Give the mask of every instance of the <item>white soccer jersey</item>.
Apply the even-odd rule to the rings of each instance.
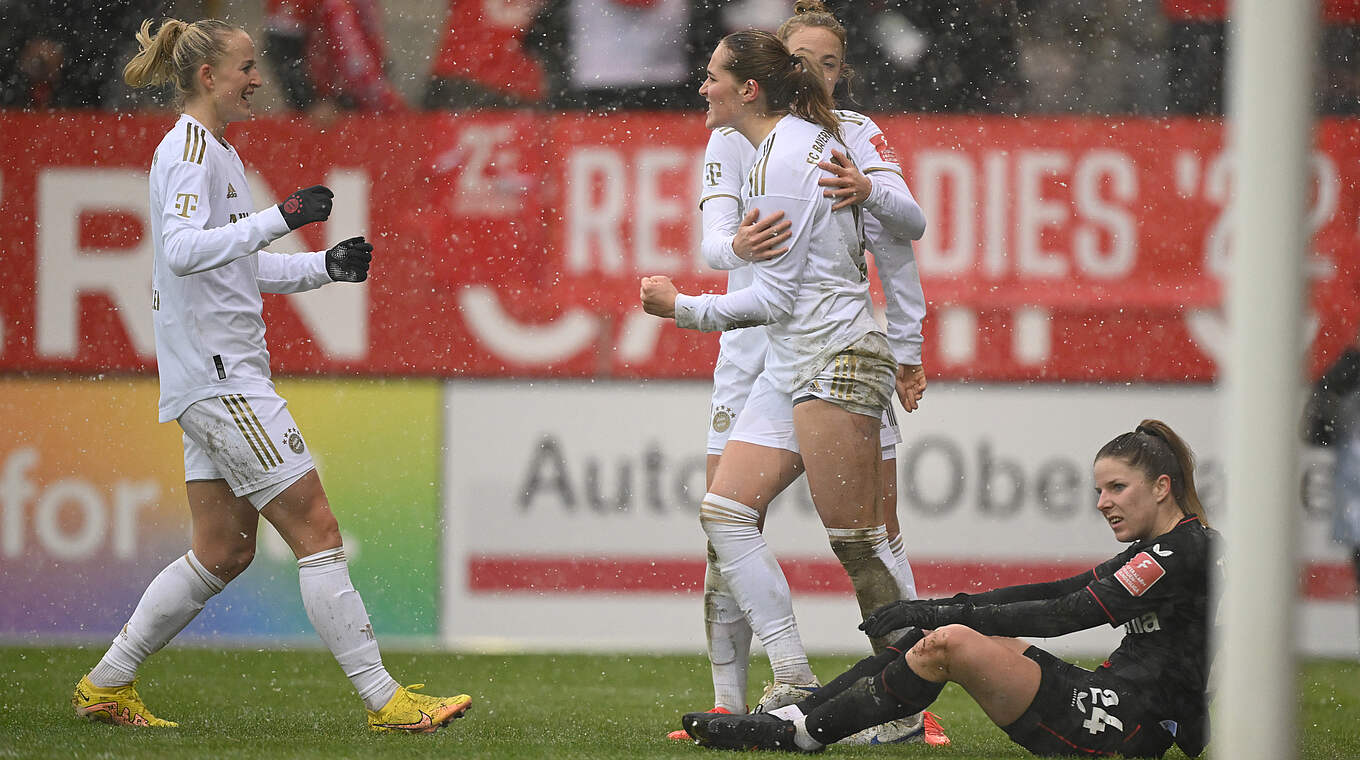
[[[759,210],[762,216],[782,210],[792,225],[791,247],[787,254],[752,266],[753,281],[749,287],[723,295],[680,296],[675,303],[678,326],[709,331],[765,324],[770,344],[765,370],[779,387],[791,393],[812,378],[837,353],[865,335],[880,329],[872,317],[858,209],[849,208],[834,212],[817,181],[824,175],[817,162],[830,159],[832,148],[845,148],[833,135],[817,125],[791,115],[783,117],[755,151],[755,158],[741,189],[741,208]]]
[[[926,307],[911,242],[925,232],[925,217],[903,180],[898,160],[882,132],[870,118],[851,110],[835,111],[851,159],[860,170],[874,180],[873,192],[865,203],[864,231],[868,249],[873,255],[886,300],[887,335],[898,363],[921,364],[922,328]],[[703,252],[706,262],[713,268],[728,271],[728,293],[747,286],[752,280],[751,265],[734,254],[730,245],[744,211],[740,206],[740,186],[754,158],[755,147],[732,127],[713,130],[707,145],[701,179],[700,200],[704,231]],[[720,360],[734,363],[751,372],[761,369],[768,344],[764,330],[740,329],[724,332],[720,340]]]
[[[752,266],[732,253],[731,242],[743,214],[741,206],[741,188],[745,176],[753,162],[756,147],[732,127],[723,127],[712,131],[706,148],[699,203],[703,220],[704,236],[704,257],[711,267],[727,271],[727,291],[732,292],[749,286],[753,280]],[[720,338],[720,360],[734,364],[756,375],[763,367],[768,341],[764,329],[749,328],[724,331]]]
[[[261,248],[290,231],[276,205],[256,214],[240,158],[231,146],[216,139],[202,124],[185,113],[156,148],[150,174],[150,201],[154,259],[152,308],[160,386],[159,418],[162,423],[178,418],[192,402],[229,393],[273,392],[260,293],[289,293],[313,289],[330,282],[323,252],[290,255],[261,252]]]

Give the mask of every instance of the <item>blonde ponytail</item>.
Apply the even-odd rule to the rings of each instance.
[[[196,72],[202,64],[215,64],[224,56],[229,35],[239,29],[220,20],[207,19],[189,23],[174,19],[165,19],[154,34],[151,33],[152,21],[148,19],[143,21],[136,36],[140,51],[124,66],[124,81],[131,86],[137,88],[173,83],[181,96],[194,93]]]

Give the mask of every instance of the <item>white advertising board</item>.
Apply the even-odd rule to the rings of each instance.
[[[468,382],[446,383],[445,535],[442,632],[446,644],[460,648],[670,651],[702,651],[701,591],[704,536],[696,519],[704,488],[704,439],[708,414],[708,384],[700,382]],[[987,385],[933,384],[920,411],[902,417],[904,442],[899,448],[899,517],[923,597],[1077,572],[1121,550],[1095,508],[1089,466],[1101,444],[1149,416],[1167,421],[1197,449],[1199,488],[1212,520],[1222,521],[1224,512],[1217,395],[1208,386]],[[860,652],[866,644],[855,628],[859,613],[801,481],[773,503],[765,535],[791,578],[802,636],[811,651]],[[1300,586],[1300,648],[1311,654],[1354,655],[1357,649],[1356,601],[1320,590],[1321,581]],[[1348,568],[1343,550],[1328,541],[1326,506],[1288,504],[1299,515],[1302,562],[1333,581]],[[1120,632],[1106,628],[1044,643],[1060,653],[1103,654],[1113,647]]]

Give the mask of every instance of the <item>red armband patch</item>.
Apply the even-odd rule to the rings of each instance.
[[[1138,597],[1144,594],[1158,580],[1166,574],[1165,570],[1149,552],[1140,552],[1114,574],[1114,578],[1133,596]]]

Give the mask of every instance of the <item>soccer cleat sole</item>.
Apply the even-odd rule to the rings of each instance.
[[[370,726],[371,730],[378,732],[416,733],[433,733],[446,726],[454,720],[464,717],[471,708],[471,697],[467,698],[449,706],[447,710],[443,711],[436,715],[432,715],[422,712],[422,720],[416,723],[400,724],[374,724]]]

